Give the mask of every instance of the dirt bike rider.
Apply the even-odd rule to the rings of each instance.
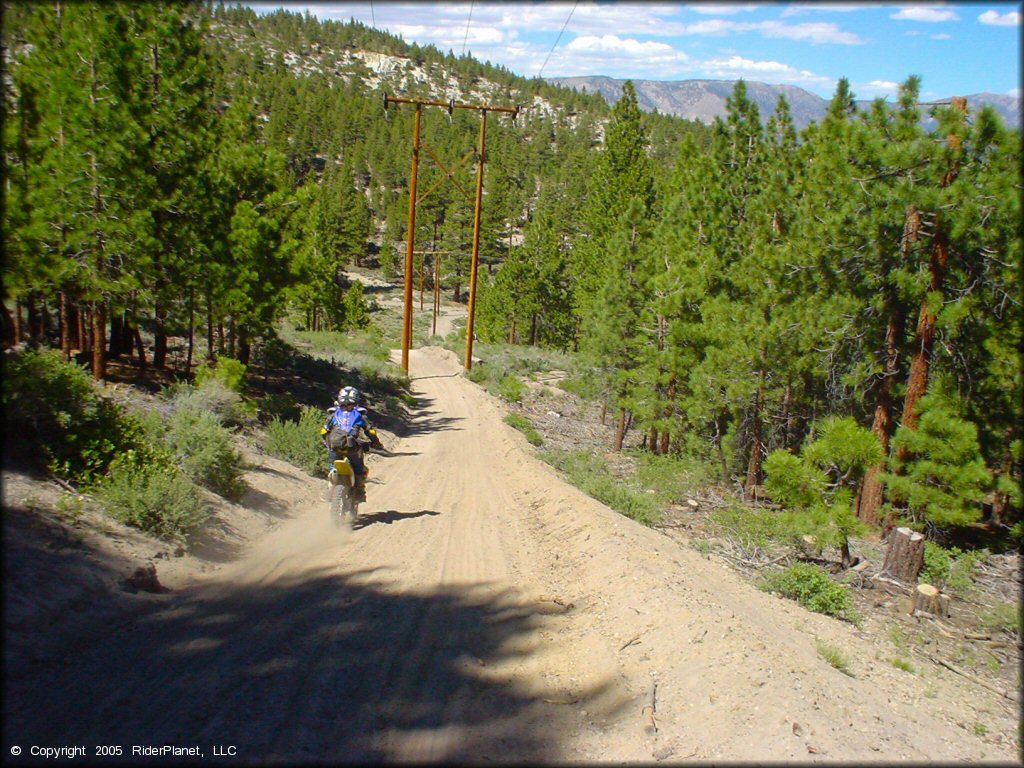
[[[335,407],[329,409],[330,418],[321,430],[325,445],[328,449],[330,463],[333,471],[333,462],[345,451],[355,475],[355,483],[354,488],[357,501],[366,501],[365,483],[368,472],[363,457],[366,442],[378,449],[384,449],[374,428],[370,425],[365,408],[360,406],[361,395],[355,387],[348,386],[339,391]],[[342,437],[351,435],[355,439],[351,445],[346,448],[337,443],[332,448],[331,437],[332,430]]]

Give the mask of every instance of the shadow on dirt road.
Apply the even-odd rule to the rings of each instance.
[[[106,619],[107,635],[87,647],[63,649],[63,659],[52,659],[40,669],[7,669],[4,687],[5,729],[9,742],[27,745],[121,745],[129,758],[134,745],[198,746],[207,760],[213,758],[215,746],[236,748],[235,762],[392,762],[384,744],[405,734],[439,732],[459,735],[441,739],[424,759],[450,762],[511,759],[528,763],[548,760],[560,750],[525,728],[546,706],[546,718],[558,718],[566,708],[549,707],[505,681],[488,679],[488,667],[516,656],[517,637],[529,633],[537,615],[507,593],[480,597],[480,588],[428,595],[388,594],[372,582],[372,572],[339,575],[327,568],[298,580],[246,586],[217,585],[156,599],[133,614]]]

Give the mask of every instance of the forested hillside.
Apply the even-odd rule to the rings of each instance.
[[[282,11],[268,16],[210,4],[4,4],[5,192],[4,343],[34,342],[88,354],[94,377],[104,378],[107,354],[136,355],[141,365],[166,366],[168,337],[183,336],[206,351],[248,361],[262,352],[285,316],[311,329],[342,329],[364,320],[358,287],[343,279],[345,265],[380,267],[386,277],[399,276],[406,237],[413,109],[397,104],[384,111],[384,94],[524,108],[515,121],[496,112],[488,122],[477,331],[480,340],[572,350],[591,363],[591,387],[619,417],[618,450],[628,423],[643,432],[650,452],[711,459],[753,497],[764,489],[788,507],[819,515],[841,535],[901,519],[939,529],[988,517],[1010,525],[1021,517],[1021,460],[1020,138],[991,109],[935,108],[936,129],[923,129],[916,78],[907,78],[896,106],[877,101],[865,112],[842,80],[824,120],[798,133],[783,99],[771,115],[761,115],[740,82],[729,99],[728,118],[711,126],[640,112],[631,83],[611,110],[598,95],[583,95],[368,29]],[[445,252],[443,287],[459,299],[468,286],[474,207],[431,154],[472,183],[480,117],[471,110],[423,110],[420,194],[415,242]],[[151,360],[142,334],[154,340]]]

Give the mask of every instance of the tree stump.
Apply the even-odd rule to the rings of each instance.
[[[921,584],[916,587],[912,613],[919,611],[946,618],[950,615],[949,597],[940,593],[939,589],[929,584]]]
[[[909,584],[914,584],[923,565],[925,540],[923,535],[905,527],[899,527],[891,534],[881,573],[881,575]]]
[[[822,553],[822,547],[813,536],[805,534],[796,542],[801,556],[808,559],[820,557]]]

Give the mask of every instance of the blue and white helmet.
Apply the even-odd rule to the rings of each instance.
[[[361,398],[359,391],[355,387],[347,386],[340,390],[337,396],[337,401],[339,405],[345,405],[350,404],[354,406],[358,404]]]

